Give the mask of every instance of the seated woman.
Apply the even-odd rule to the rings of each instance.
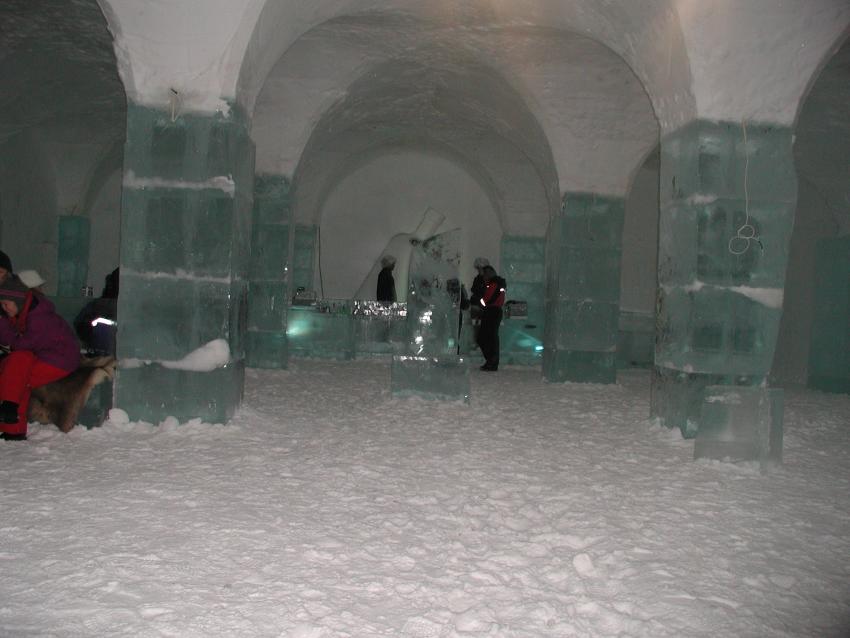
[[[31,389],[64,378],[78,367],[80,360],[80,345],[70,326],[55,312],[53,304],[43,296],[35,295],[17,278],[13,277],[0,284],[0,306],[4,312],[0,319],[0,345],[9,352],[0,363],[0,438],[7,440],[25,440],[27,435],[27,415]]]

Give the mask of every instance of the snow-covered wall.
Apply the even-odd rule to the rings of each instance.
[[[703,119],[771,122],[788,125],[793,123],[799,110],[800,102],[824,61],[833,53],[850,25],[850,2],[844,0],[676,0],[677,8],[689,58],[698,115]]]
[[[321,213],[321,264],[325,298],[350,298],[359,287],[391,238],[397,234],[413,232],[421,221],[424,213],[430,207],[446,217],[438,232],[461,228],[465,257],[460,279],[470,286],[474,273],[472,262],[476,256],[485,256],[498,268],[502,229],[489,199],[476,181],[453,163],[442,157],[414,152],[400,152],[381,156],[340,181],[327,198]],[[318,287],[319,279],[317,275],[314,279]]]

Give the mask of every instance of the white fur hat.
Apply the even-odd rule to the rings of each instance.
[[[34,288],[45,283],[45,281],[36,270],[24,270],[16,273],[22,283],[29,288]]]

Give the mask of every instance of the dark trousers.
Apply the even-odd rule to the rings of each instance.
[[[488,367],[497,368],[499,364],[500,351],[499,334],[499,328],[502,318],[502,308],[498,307],[496,308],[486,308],[482,314],[481,319],[481,323],[478,332],[478,344],[485,359],[485,363]]]

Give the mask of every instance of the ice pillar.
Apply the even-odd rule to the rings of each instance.
[[[196,417],[215,422],[227,421],[241,401],[244,376],[244,362],[254,149],[243,114],[234,106],[227,115],[177,114],[129,103],[121,219],[121,285],[118,308],[118,353],[122,361],[116,383],[116,404],[134,419],[156,421],[170,414],[182,420]],[[179,360],[206,343],[223,338],[229,346],[229,362],[211,369],[175,369],[163,367],[159,362]]]
[[[292,230],[291,220],[290,185],[286,177],[265,175],[256,177],[254,191],[249,290],[248,323],[246,362],[248,366],[262,368],[286,368],[288,362],[287,313],[289,298],[290,251]]]
[[[90,234],[90,223],[88,218],[71,215],[59,216],[57,256],[57,295],[73,297],[81,295],[81,289],[87,284]]]
[[[850,236],[835,237],[818,241],[815,269],[813,317],[808,369],[808,386],[827,392],[850,393]]]
[[[546,252],[546,284],[543,376],[550,381],[566,381],[612,383],[616,380],[616,371],[620,286],[621,239],[624,215],[624,199],[584,193],[572,193],[564,196],[561,213],[551,220],[547,235]]]
[[[772,362],[782,308],[786,265],[796,199],[796,178],[792,155],[792,131],[778,126],[695,121],[661,139],[660,211],[655,361],[652,388],[652,414],[669,427],[678,427],[688,437],[696,435],[705,387],[721,385],[763,386]]]

